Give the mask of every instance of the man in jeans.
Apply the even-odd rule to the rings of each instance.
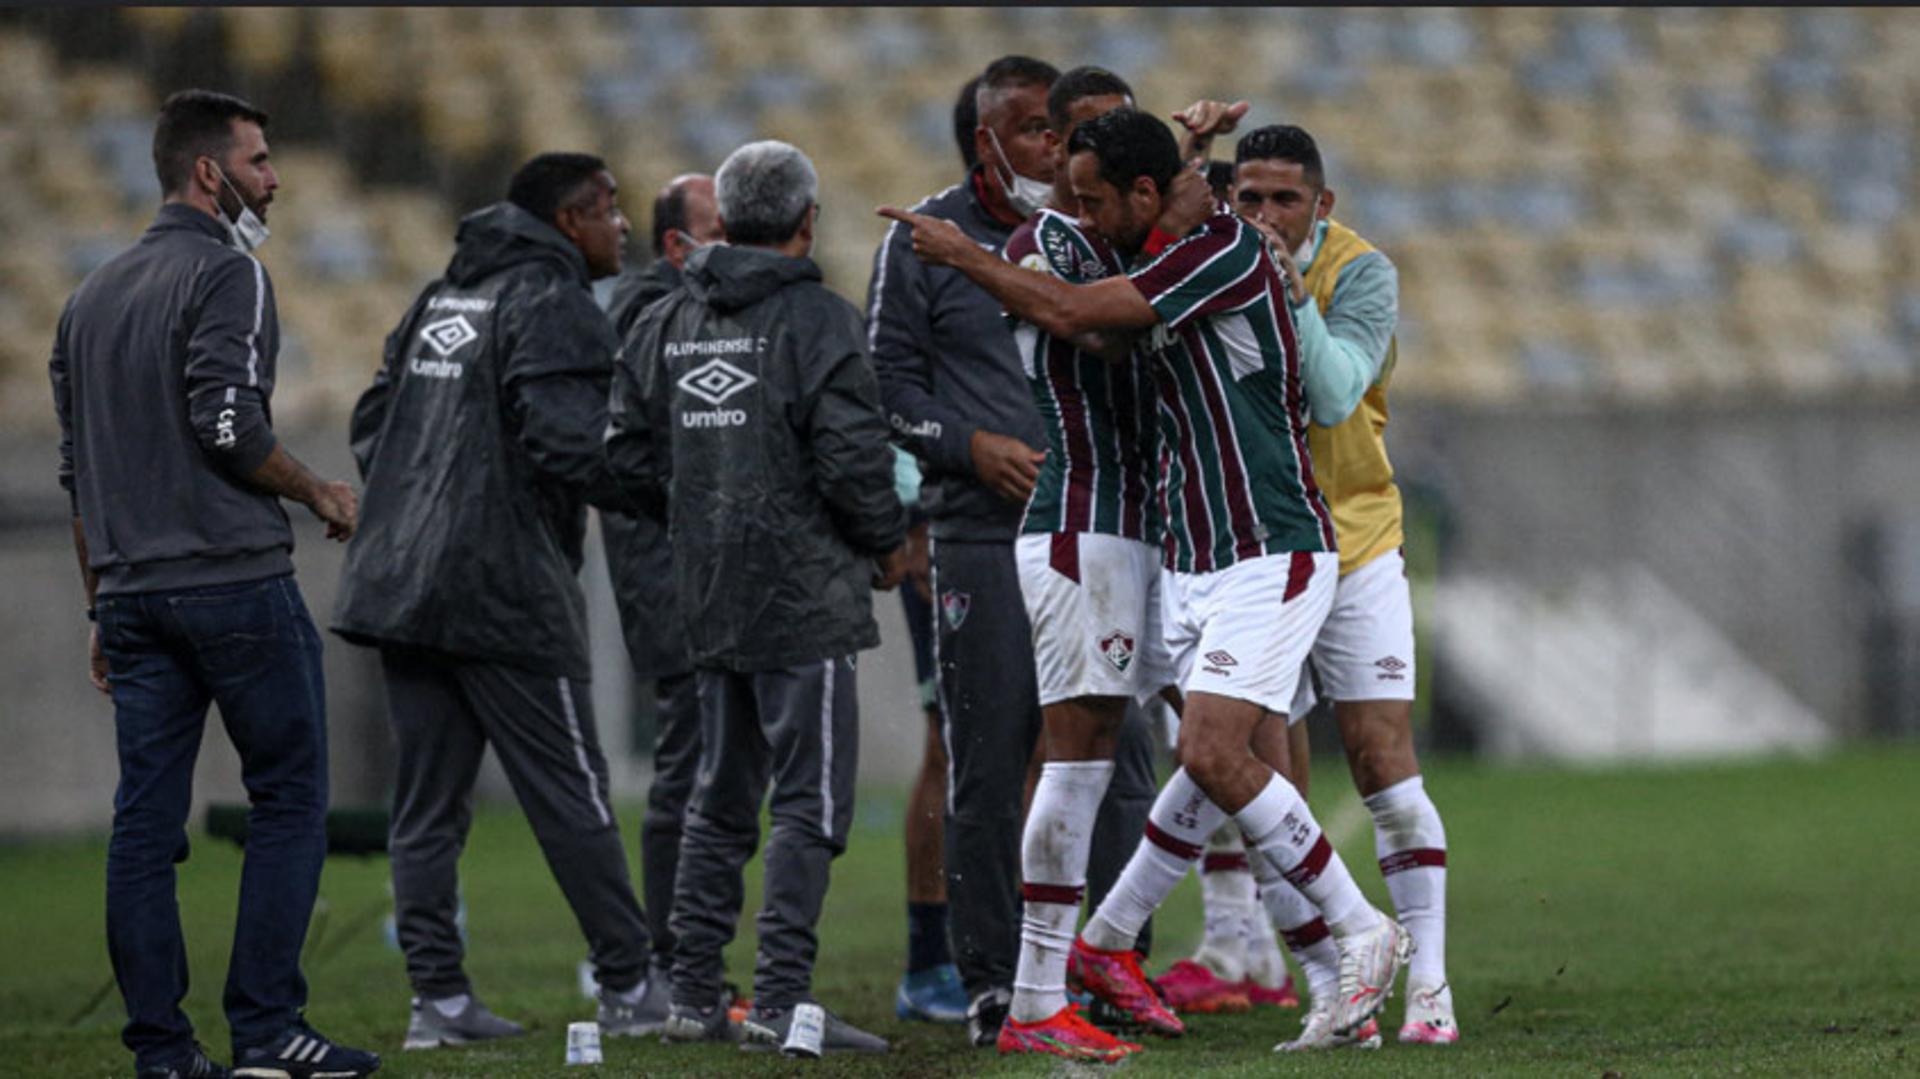
[[[228,95],[192,90],[174,94],[162,106],[153,144],[164,205],[141,240],[88,276],[61,315],[49,368],[61,427],[60,482],[72,496],[75,543],[88,596],[92,682],[114,699],[120,770],[107,870],[108,947],[129,1018],[122,1035],[142,1076],[225,1076],[196,1042],[182,1003],[189,973],[175,894],[175,864],[186,859],[192,775],[210,701],[215,702],[240,757],[251,806],[234,941],[224,998],[238,1074],[364,1076],[379,1068],[378,1056],[332,1043],[303,1022],[307,988],[299,964],[326,848],[327,756],[320,640],[292,576],[292,532],[279,498],[300,502],[326,523],[329,539],[346,540],[357,526],[357,497],[346,483],[319,480],[276,440],[269,410],[279,340],[274,297],[265,269],[249,252],[267,237],[263,217],[278,185],[265,138],[266,114]]]
[[[725,243],[701,248],[686,262],[686,287],[649,307],[625,343],[615,375],[606,448],[615,473],[669,525],[675,586],[699,683],[702,729],[698,779],[688,811],[671,921],[676,938],[672,1012],[663,1032],[670,1042],[732,1038],[726,1012],[714,1002],[743,899],[742,869],[758,844],[761,804],[773,787],[753,1008],[742,1027],[749,1045],[813,1054],[840,1050],[885,1051],[888,1043],[812,1008],[811,976],[831,860],[844,850],[852,817],[858,727],[853,654],[879,644],[869,589],[899,582],[907,516],[895,494],[886,429],[857,311],[822,285],[820,268],[809,258],[817,215],[818,176],[804,153],[784,143],[765,140],[736,149],[715,176]]]

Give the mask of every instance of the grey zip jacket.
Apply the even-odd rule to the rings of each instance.
[[[972,461],[970,440],[977,429],[1016,437],[1038,450],[1048,444],[1011,330],[998,301],[955,269],[925,265],[912,252],[911,228],[896,222],[890,226],[876,254],[866,307],[869,346],[894,438],[924,463],[922,505],[931,520],[930,533],[939,539],[1012,541],[1019,530],[1025,504],[1001,498],[977,479]],[[998,254],[1016,228],[993,219],[979,199],[977,168],[966,180],[915,205],[913,211],[951,221],[976,243]]]
[[[416,646],[582,680],[590,677],[583,593],[578,583],[587,503],[626,507],[606,468],[601,441],[615,343],[611,326],[593,298],[585,259],[558,230],[504,201],[464,217],[447,274],[427,286],[386,343],[382,366],[353,412],[349,438],[365,484],[359,529],[348,547],[331,627],[353,643]]]
[[[746,672],[783,668],[872,648],[880,642],[871,607],[871,560],[904,540],[907,516],[893,489],[893,459],[857,309],[825,288],[813,260],[785,257],[766,249],[715,245],[696,250],[685,266],[686,287],[649,307],[625,343],[617,367],[606,448],[615,473],[668,522],[676,590],[695,666]]]
[[[276,447],[269,404],[274,385],[279,334],[272,283],[258,260],[231,246],[225,225],[194,207],[168,203],[138,242],[89,274],[66,304],[48,366],[61,430],[59,477],[83,523],[90,567],[99,575],[98,594],[136,593],[232,583],[291,573],[292,529],[278,498],[246,481]]]

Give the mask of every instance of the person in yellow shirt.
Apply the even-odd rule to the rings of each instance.
[[[1313,422],[1308,431],[1314,474],[1334,517],[1340,554],[1340,578],[1333,610],[1316,641],[1288,732],[1271,716],[1255,744],[1269,744],[1292,765],[1289,778],[1304,792],[1308,776],[1305,726],[1296,722],[1314,705],[1312,682],[1332,701],[1354,781],[1374,819],[1378,859],[1399,919],[1417,943],[1408,974],[1408,1004],[1400,1041],[1449,1045],[1459,1038],[1445,972],[1445,832],[1419,771],[1411,733],[1414,649],[1410,594],[1403,555],[1402,504],[1384,442],[1388,387],[1397,357],[1394,336],[1398,307],[1397,271],[1385,254],[1330,216],[1335,202],[1315,140],[1299,126],[1273,125],[1250,132],[1237,145],[1233,199],[1237,212],[1263,228],[1287,276],[1303,357],[1303,374]],[[1301,1049],[1380,1044],[1376,1027],[1337,1037],[1326,1022],[1334,991],[1333,946],[1310,903],[1278,877],[1260,873],[1258,897],[1308,979],[1311,1002],[1302,1036],[1281,1048]],[[1243,927],[1240,941],[1226,940],[1233,922],[1211,909],[1239,901],[1250,909],[1248,881],[1234,879],[1239,836],[1219,835],[1209,847],[1209,863],[1229,870],[1203,874],[1210,928],[1195,960],[1233,954],[1247,964],[1265,926]]]

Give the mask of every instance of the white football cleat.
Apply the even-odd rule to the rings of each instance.
[[[1449,984],[1444,983],[1434,987],[1409,987],[1405,1019],[1397,1038],[1403,1043],[1447,1045],[1459,1042],[1460,1034],[1456,1023]]]
[[[1378,1013],[1391,995],[1395,980],[1411,955],[1414,947],[1411,935],[1393,919],[1381,915],[1380,924],[1371,930],[1338,939],[1339,967],[1338,996],[1330,1010],[1333,1032],[1343,1034],[1353,1032]]]
[[[1353,1035],[1335,1034],[1331,1023],[1332,1009],[1330,1002],[1324,1005],[1317,1003],[1309,1011],[1304,1020],[1301,1035],[1293,1040],[1280,1043],[1274,1047],[1274,1052],[1295,1052],[1349,1048],[1371,1050],[1381,1048],[1382,1040],[1377,1021],[1369,1018]]]

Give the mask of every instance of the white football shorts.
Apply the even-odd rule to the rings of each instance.
[[[1085,696],[1130,697],[1144,702],[1175,681],[1160,631],[1160,549],[1137,540],[1096,533],[1023,534],[1016,539],[1016,558],[1022,595],[1031,625],[1041,706]]]
[[[1305,659],[1332,604],[1338,577],[1338,556],[1334,553],[1294,552],[1251,558],[1214,573],[1165,573],[1163,591],[1165,638],[1184,693],[1204,692],[1249,701],[1275,713],[1286,713],[1293,703]]]
[[[1403,554],[1398,549],[1379,556],[1339,580],[1331,610],[1308,659],[1314,677],[1303,675],[1290,718],[1296,720],[1308,712],[1321,696],[1337,701],[1410,700],[1414,698],[1415,668],[1414,632],[1410,592]]]

